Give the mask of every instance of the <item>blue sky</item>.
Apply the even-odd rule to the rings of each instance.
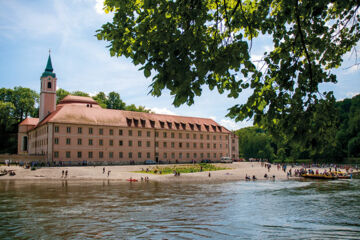
[[[39,91],[40,83],[40,76],[45,68],[49,49],[51,49],[53,66],[58,79],[58,87],[71,91],[79,90],[93,94],[102,91],[106,93],[113,91],[120,93],[122,99],[128,104],[142,105],[159,113],[166,113],[189,116],[212,118],[219,123],[232,130],[242,127],[252,125],[252,121],[235,122],[225,117],[228,108],[236,104],[245,103],[250,91],[244,91],[238,99],[230,99],[204,87],[202,96],[195,99],[195,104],[191,106],[184,105],[178,108],[171,106],[172,99],[168,91],[164,91],[162,96],[157,98],[148,95],[151,78],[147,79],[129,59],[111,57],[106,47],[107,43],[96,39],[95,32],[104,23],[111,20],[112,16],[101,12],[102,5],[101,0],[0,0],[0,87],[12,88],[16,86],[23,86]],[[338,69],[334,71],[338,77],[338,84],[323,84],[320,89],[334,91],[336,99],[340,99],[352,97],[360,92],[360,67],[354,66],[355,57],[348,53],[344,59],[344,64]],[[259,59],[264,51],[271,49],[271,42],[265,38],[256,42],[251,53],[254,59]]]

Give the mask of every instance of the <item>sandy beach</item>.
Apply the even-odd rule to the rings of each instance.
[[[263,175],[267,174],[271,179],[274,174],[276,180],[285,180],[289,179],[284,171],[277,169],[276,165],[272,165],[270,172],[258,162],[235,162],[231,164],[214,164],[228,169],[224,170],[210,171],[211,176],[209,178],[209,172],[183,173],[179,176],[175,176],[172,174],[154,174],[138,173],[135,171],[139,171],[149,168],[157,167],[157,165],[144,165],[120,166],[105,166],[57,167],[44,167],[37,169],[34,171],[17,166],[1,166],[0,170],[12,170],[16,173],[15,177],[8,174],[4,176],[0,176],[0,180],[73,180],[113,180],[126,181],[130,178],[136,179],[140,181],[142,177],[148,177],[149,181],[166,182],[205,182],[228,181],[232,181],[245,180],[246,175],[252,177],[254,174],[258,180],[266,180]],[[62,176],[62,171],[68,171],[68,177]],[[158,167],[173,166],[173,164],[165,165],[158,165]],[[105,173],[103,173],[103,168],[105,168]],[[291,177],[290,179],[296,179],[295,177]],[[295,167],[294,170],[301,167]]]

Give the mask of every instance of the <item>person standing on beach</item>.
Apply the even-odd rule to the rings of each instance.
[[[64,175],[64,170],[62,170],[62,176],[61,176],[63,179]]]
[[[68,174],[68,170],[66,170],[65,173],[65,178],[67,178]]]
[[[103,175],[105,172],[105,167],[103,167]]]
[[[108,174],[108,178],[109,176],[111,171],[109,169]]]
[[[211,177],[211,173],[209,171],[208,177],[210,178]]]

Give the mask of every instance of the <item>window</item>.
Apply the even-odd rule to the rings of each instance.
[[[182,148],[182,143],[179,143],[179,148]]]
[[[207,157],[210,158],[210,153],[207,153]]]
[[[155,145],[155,147],[158,147],[159,144],[156,140]]]
[[[195,158],[197,158],[197,153],[194,153],[193,156]]]
[[[93,141],[94,140],[90,139],[89,138],[88,145],[93,145]]]
[[[196,148],[197,146],[197,144],[195,143],[193,143],[193,148]]]
[[[203,139],[203,134],[200,134],[200,139]]]
[[[222,148],[222,144],[220,142],[220,150]]]
[[[59,144],[59,139],[57,138],[55,138],[54,141],[55,144]]]
[[[233,145],[232,150],[233,151],[235,151],[235,147]]]
[[[71,155],[70,151],[66,151],[66,158],[70,158],[71,156]]]
[[[132,136],[132,130],[128,130],[128,136]]]
[[[213,147],[215,150],[216,148],[216,144],[214,142]]]
[[[147,152],[147,158],[150,158],[151,156],[150,152]]]
[[[103,158],[103,152],[101,150],[99,153],[99,158]]]
[[[215,154],[214,152],[213,157],[216,158],[216,153]]]
[[[141,137],[142,135],[142,133],[139,129],[138,134],[138,136]]]
[[[103,135],[103,128],[100,128],[99,131],[99,135]]]
[[[88,152],[88,158],[92,158],[93,156],[93,152]]]
[[[193,139],[196,139],[196,134],[193,134]]]
[[[179,153],[179,158],[182,159],[182,153]]]
[[[200,143],[200,148],[203,148],[203,143]]]
[[[58,158],[59,157],[59,153],[60,152],[56,151],[54,153],[54,158]]]
[[[109,145],[112,146],[113,146],[113,140],[111,138],[109,141]]]
[[[141,158],[141,152],[138,152],[138,158]]]
[[[58,133],[59,131],[59,127],[57,126],[55,126],[55,132]]]
[[[222,136],[220,134],[220,140],[222,140]]]
[[[150,141],[147,141],[147,147],[150,147]]]
[[[71,144],[71,139],[69,138],[66,139],[66,144],[69,145]]]
[[[200,155],[202,159],[204,157],[204,153],[202,153]]]
[[[138,147],[141,147],[142,146],[142,142],[140,141],[138,141]]]
[[[167,142],[163,142],[163,147],[166,148],[167,146]]]
[[[82,128],[80,127],[78,127],[78,133],[81,134],[82,132]]]
[[[113,129],[110,129],[109,131],[109,135],[113,135]]]
[[[207,144],[207,148],[209,149],[210,148],[210,144],[208,142]]]
[[[123,134],[123,130],[121,129],[119,129],[119,135],[122,136]]]
[[[171,156],[171,158],[175,158],[175,153],[172,153]]]
[[[123,146],[123,141],[121,140],[119,140],[119,146]]]
[[[71,133],[71,127],[67,127],[67,133]]]
[[[132,152],[129,152],[128,154],[128,158],[131,159],[132,157]]]
[[[150,137],[151,135],[150,131],[147,131],[147,137]]]
[[[132,146],[132,142],[133,141],[129,140],[128,145],[130,148]]]
[[[119,152],[119,158],[123,158],[123,152]]]
[[[190,134],[188,132],[186,135],[187,140],[188,139],[190,138]]]
[[[89,134],[93,134],[93,128],[89,128]]]
[[[102,146],[103,144],[103,140],[101,139],[99,139],[99,145]]]
[[[159,132],[155,132],[155,137],[159,137]]]
[[[213,138],[213,140],[216,140],[216,135],[214,135]]]
[[[171,138],[175,138],[175,133],[173,131],[171,134]]]
[[[77,152],[77,157],[80,158],[82,157],[82,152],[80,151]]]
[[[182,133],[179,133],[179,137],[181,140],[182,137]]]
[[[186,153],[186,158],[190,158],[190,153]]]
[[[79,138],[77,141],[78,143],[78,145],[82,145],[82,139]]]
[[[171,148],[174,148],[175,147],[175,143],[173,142],[171,142]]]
[[[209,134],[208,136],[207,134],[207,140],[211,139],[210,138]]]
[[[165,131],[163,134],[164,139],[165,138],[167,138],[167,133]]]
[[[235,141],[236,140],[232,139],[232,143],[235,143]]]
[[[48,82],[48,88],[51,88],[51,84],[52,86],[51,82]]]
[[[190,145],[187,141],[186,146],[188,149],[190,146]]]
[[[164,159],[168,158],[167,157],[167,153],[164,153],[163,156]]]
[[[109,152],[109,158],[113,158],[113,152]]]

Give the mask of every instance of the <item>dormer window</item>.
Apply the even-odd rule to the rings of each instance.
[[[164,124],[166,124],[162,121],[159,121],[160,123],[161,128],[164,128]]]
[[[189,124],[189,125],[192,131],[193,129],[194,131],[194,124],[190,123]]]
[[[48,88],[51,88],[51,82],[48,82]]]

